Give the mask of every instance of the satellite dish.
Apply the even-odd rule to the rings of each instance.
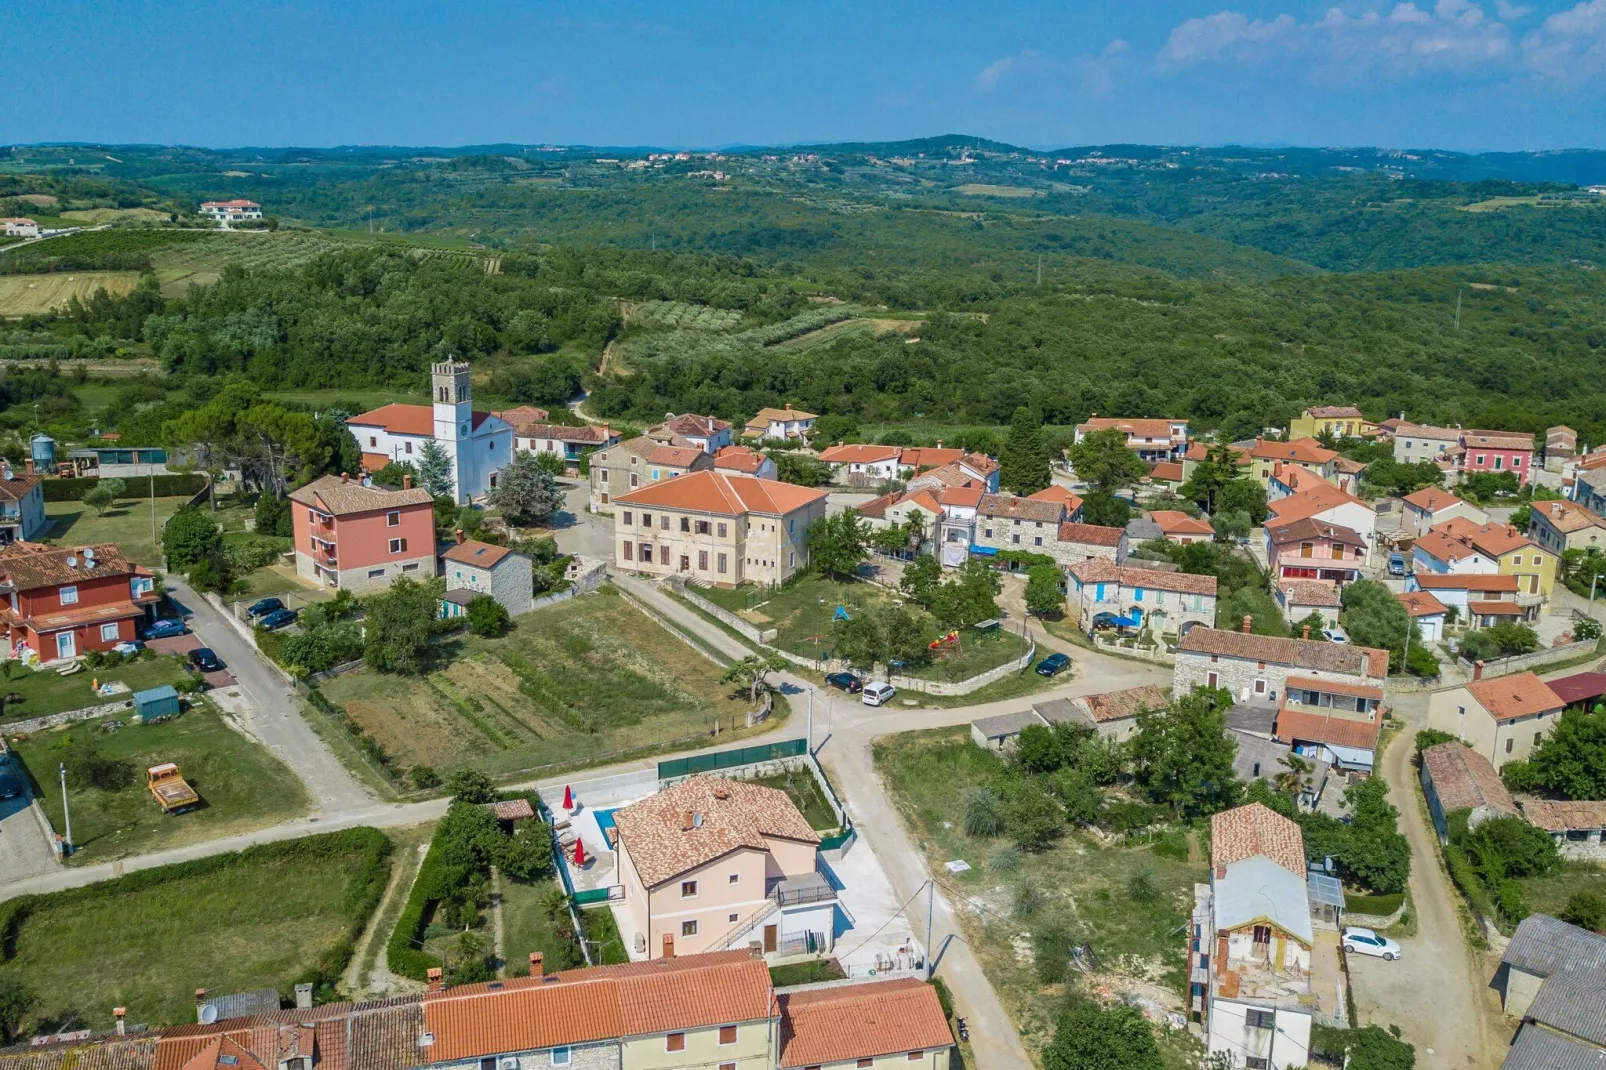
[[[66,563],[69,568],[76,568],[78,564],[78,559],[76,555],[69,555],[66,560]]]
[[[219,1014],[216,1004],[212,1003],[206,1003],[201,1008],[199,1017],[202,1024],[213,1024],[218,1020]]]
[[[1325,871],[1329,874],[1333,872],[1335,867],[1333,859],[1328,855],[1324,860],[1323,866]]]

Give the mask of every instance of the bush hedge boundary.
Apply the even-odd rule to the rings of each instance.
[[[193,496],[201,492],[206,486],[206,476],[202,473],[179,473],[148,477],[140,476],[123,478],[129,489],[125,497],[136,498],[150,493],[151,480],[154,479],[155,494],[160,497]],[[41,483],[44,500],[48,502],[79,501],[84,493],[102,480],[95,477],[76,477],[56,478],[45,478]]]

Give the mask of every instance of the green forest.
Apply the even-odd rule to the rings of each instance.
[[[138,274],[134,290],[0,323],[0,362],[0,388],[0,432],[36,426],[159,436],[151,410],[179,411],[237,378],[329,407],[377,391],[418,395],[428,363],[450,354],[473,360],[482,399],[557,406],[585,392],[587,414],[634,423],[692,410],[735,420],[786,402],[832,417],[833,438],[998,427],[1022,404],[1063,426],[1093,415],[1180,416],[1236,439],[1283,425],[1310,403],[1357,403],[1367,414],[1535,432],[1565,422],[1592,444],[1606,438],[1606,391],[1597,372],[1606,338],[1606,286],[1597,263],[1606,235],[1606,200],[1576,185],[1606,176],[1606,153],[1476,156],[1324,150],[1167,149],[1115,145],[1038,154],[969,137],[762,151],[626,166],[643,154],[496,146],[468,150],[217,153],[194,149],[17,147],[0,152],[0,214],[110,213],[108,228],[0,247],[0,279],[89,270]],[[245,195],[263,202],[275,232],[220,241],[200,232],[199,199]],[[117,362],[151,370],[131,382]]]

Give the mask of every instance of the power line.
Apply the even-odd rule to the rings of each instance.
[[[895,920],[904,914],[908,907],[925,889],[927,884],[932,883],[928,877],[928,882],[923,883],[911,897],[891,916],[876,930],[845,956],[837,956],[841,958],[850,958],[878,935]],[[926,951],[926,956],[931,956],[929,947]]]

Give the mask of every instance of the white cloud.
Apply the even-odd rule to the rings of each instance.
[[[1285,39],[1297,29],[1296,20],[1286,13],[1270,21],[1252,20],[1237,11],[1223,11],[1213,15],[1189,19],[1173,29],[1158,58],[1161,64],[1180,66],[1243,56],[1247,52],[1263,49]]]
[[[996,89],[1000,79],[1006,76],[1015,65],[1017,56],[1006,56],[996,60],[977,74],[974,80],[977,88],[985,92],[990,92]]]
[[[1496,0],[1496,10],[1500,19],[1511,22],[1521,19],[1530,13],[1532,9],[1528,7],[1515,5],[1508,0]]]
[[[1540,28],[1527,36],[1522,43],[1523,58],[1527,66],[1538,75],[1553,79],[1579,82],[1606,72],[1606,0],[1586,0],[1568,10],[1554,14],[1545,19]]]

